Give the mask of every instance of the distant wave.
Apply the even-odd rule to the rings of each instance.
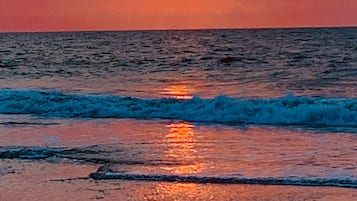
[[[180,100],[167,98],[153,99],[141,99],[133,97],[125,97],[106,95],[72,94],[55,91],[27,90],[0,89],[0,114],[25,114],[54,117],[71,118],[126,118],[149,119],[175,119],[196,122],[219,123],[237,123],[263,125],[291,125],[314,126],[344,126],[357,127],[357,99],[353,98],[334,98],[312,97],[297,97],[293,95],[289,95],[279,98],[259,99],[232,98],[224,96],[219,96],[212,99],[205,99],[198,97],[194,97],[188,100]]]
[[[296,177],[276,178],[272,177],[260,178],[234,177],[225,177],[203,176],[161,175],[134,174],[130,174],[121,172],[99,172],[94,173],[90,174],[90,178],[98,180],[110,180],[114,179],[127,180],[154,181],[179,182],[202,183],[209,183],[232,184],[246,184],[269,185],[283,185],[306,186],[325,186],[340,187],[357,188],[357,180],[349,179],[325,178],[302,178]]]

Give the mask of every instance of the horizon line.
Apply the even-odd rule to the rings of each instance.
[[[0,31],[0,34],[7,33],[60,33],[83,32],[138,32],[142,31],[143,32],[148,31],[146,32],[155,31],[208,31],[213,30],[211,31],[218,30],[251,30],[274,29],[325,29],[352,28],[357,28],[357,25],[341,25],[343,26],[335,25],[323,25],[319,26],[285,26],[263,27],[265,26],[259,27],[213,27],[191,28],[149,28],[127,29],[97,29],[99,30],[91,29],[81,29],[75,30],[77,29],[70,30],[62,29],[64,30],[58,29],[60,30],[45,30],[47,31],[40,30],[18,31]]]

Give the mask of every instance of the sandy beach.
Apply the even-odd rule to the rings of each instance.
[[[202,184],[166,182],[148,182],[116,180],[106,181],[97,181],[85,178],[91,173],[95,172],[98,166],[94,165],[81,165],[57,163],[51,163],[43,161],[35,161],[27,160],[23,161],[15,160],[2,160],[0,162],[0,200],[13,201],[26,201],[31,200],[46,201],[51,200],[55,201],[66,200],[150,200],[199,200],[203,201],[210,200],[219,200],[226,201],[233,200],[260,201],[300,201],[304,200],[325,201],[333,201],[337,200],[346,201],[353,201],[357,196],[357,190],[348,188],[314,187],[278,186],[222,184]]]

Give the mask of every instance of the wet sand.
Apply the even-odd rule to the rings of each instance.
[[[265,201],[272,200],[293,200],[335,201],[334,200],[348,201],[353,200],[357,197],[357,190],[348,188],[320,187],[273,186],[257,185],[215,184],[201,184],[170,182],[153,182],[110,180],[96,181],[88,178],[89,174],[96,171],[99,166],[95,165],[66,163],[67,162],[55,163],[44,161],[18,160],[0,159],[0,200],[13,201],[19,201],[23,200],[30,201],[85,200],[166,200],[200,200],[204,201],[209,200],[239,200],[254,201],[261,200]]]

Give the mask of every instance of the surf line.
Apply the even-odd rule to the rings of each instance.
[[[136,181],[171,182],[198,183],[201,184],[207,183],[220,184],[241,184],[264,185],[279,185],[302,186],[316,186],[334,187],[353,188],[357,188],[357,181],[348,179],[338,179],[316,178],[299,178],[295,177],[287,178],[255,178],[233,177],[220,177],[198,176],[189,176],[167,175],[157,175],[135,174],[131,174],[120,172],[104,172],[99,171],[90,174],[89,178],[96,180],[127,180]]]

